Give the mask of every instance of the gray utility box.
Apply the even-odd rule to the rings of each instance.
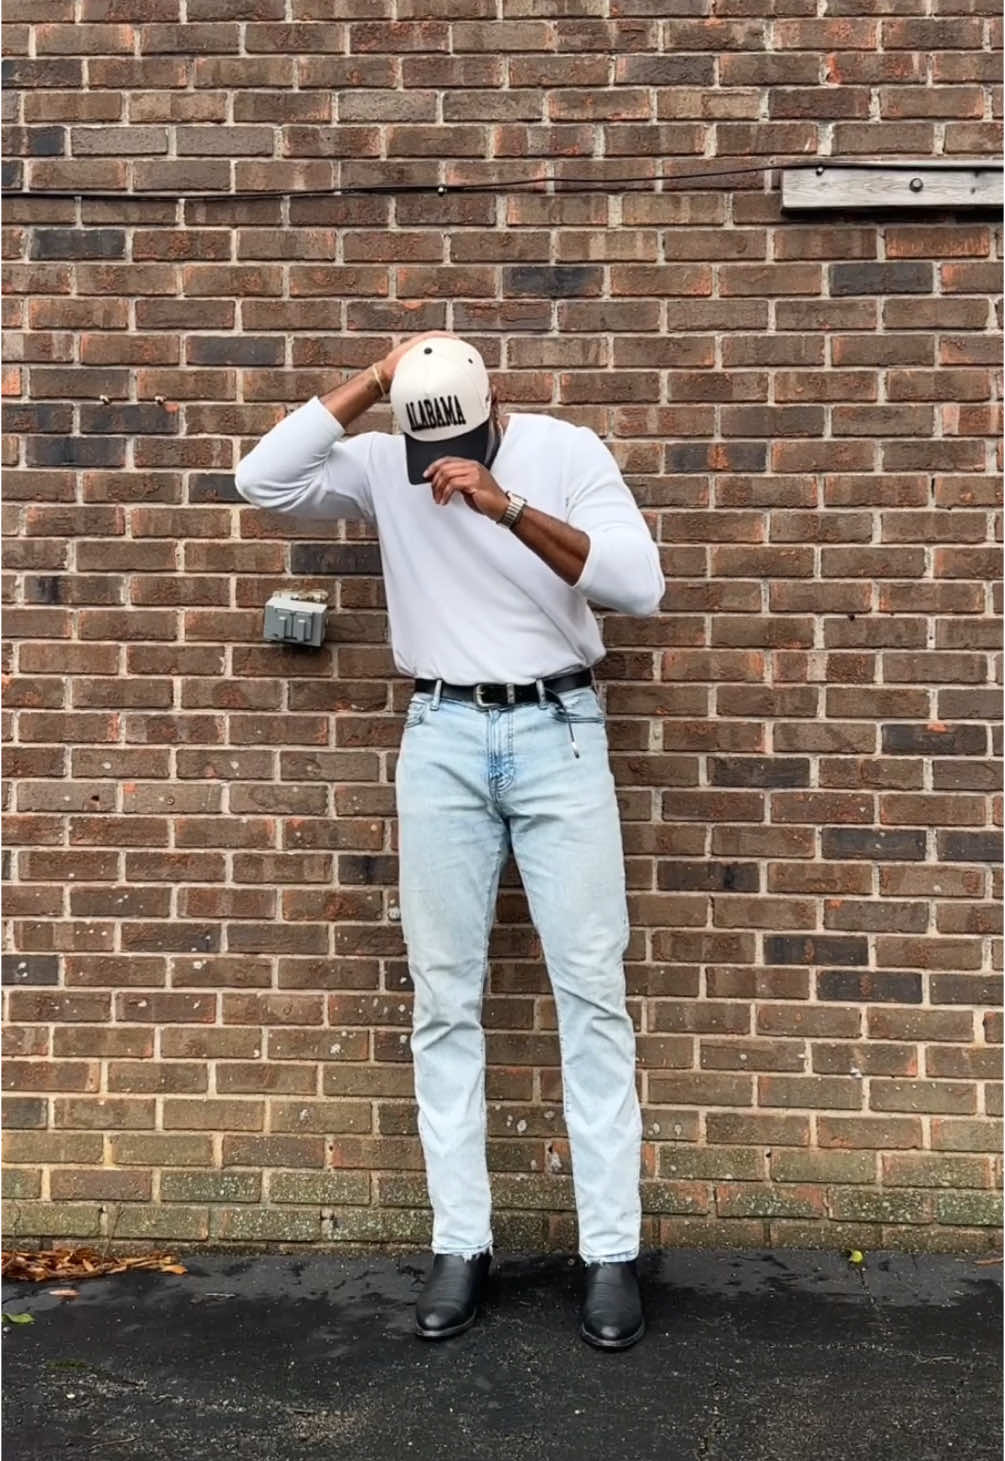
[[[265,641],[315,648],[320,647],[324,641],[328,603],[290,593],[276,592],[265,603],[264,636]]]

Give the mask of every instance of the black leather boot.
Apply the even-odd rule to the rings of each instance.
[[[581,1314],[580,1335],[590,1344],[603,1349],[620,1349],[629,1347],[641,1338],[646,1329],[638,1283],[636,1259],[619,1262],[587,1263],[585,1273],[585,1294]]]
[[[416,1334],[427,1339],[444,1339],[462,1332],[475,1322],[481,1290],[491,1262],[491,1253],[487,1251],[471,1259],[454,1254],[434,1254],[431,1272],[416,1303]]]

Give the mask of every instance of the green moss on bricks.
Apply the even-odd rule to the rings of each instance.
[[[313,1172],[272,1172],[269,1182],[269,1197],[271,1202],[282,1204],[316,1204],[322,1206],[336,1206],[340,1204],[368,1204],[370,1200],[370,1179],[368,1173],[341,1171]]]
[[[885,1251],[925,1253],[987,1254],[1001,1254],[1001,1234],[992,1227],[953,1227],[934,1224],[899,1227],[894,1225],[883,1228],[880,1245]]]
[[[256,1172],[211,1172],[165,1171],[161,1177],[161,1197],[164,1202],[216,1203],[221,1202],[256,1202],[260,1200],[262,1183],[261,1174]]]
[[[818,1218],[824,1216],[822,1189],[815,1186],[774,1188],[767,1185],[719,1184],[715,1187],[716,1210],[721,1218],[769,1217]]]
[[[963,1227],[970,1226],[984,1226],[1001,1227],[1003,1215],[1002,1197],[1000,1193],[958,1192],[942,1192],[936,1196],[936,1218],[939,1223]]]
[[[109,1222],[109,1235],[120,1238],[140,1238],[176,1240],[205,1240],[209,1235],[208,1209],[168,1204],[140,1209],[134,1208],[122,1208],[112,1213]]]
[[[404,1209],[384,1210],[358,1208],[336,1213],[331,1236],[336,1241],[406,1242],[426,1247],[431,1240],[432,1220],[429,1211],[412,1211]]]
[[[701,1215],[709,1212],[711,1208],[711,1189],[707,1183],[697,1182],[677,1182],[670,1184],[664,1182],[644,1181],[641,1185],[642,1210],[648,1213]]]
[[[502,1213],[493,1215],[492,1224],[495,1248],[513,1251],[535,1252],[547,1249],[547,1218],[541,1213]]]
[[[392,1173],[378,1175],[378,1191],[380,1204],[395,1207],[424,1207],[429,1205],[429,1201],[426,1180],[423,1174]]]
[[[557,1210],[572,1208],[574,1200],[572,1181],[570,1177],[491,1173],[490,1182],[494,1204],[503,1207]]]
[[[236,1209],[218,1208],[212,1211],[212,1236],[218,1239],[308,1243],[317,1242],[321,1237],[321,1216],[319,1208],[306,1209],[249,1207]]]
[[[876,1178],[876,1155],[872,1152],[817,1151],[813,1150],[784,1149],[770,1154],[770,1178],[779,1182],[828,1183],[844,1183],[857,1184],[874,1182]]]
[[[4,1201],[3,1206],[3,1228],[6,1241],[20,1236],[39,1235],[46,1237],[95,1237],[101,1233],[101,1208],[95,1204]]]
[[[989,1158],[982,1156],[957,1156],[938,1153],[907,1154],[894,1153],[885,1155],[883,1159],[884,1182],[889,1186],[953,1189],[988,1188],[991,1184],[991,1166]]]
[[[765,1161],[763,1153],[752,1148],[662,1146],[659,1150],[659,1175],[666,1183],[689,1179],[702,1180],[742,1180],[759,1181],[765,1177]]]
[[[830,1216],[838,1220],[856,1220],[889,1224],[929,1223],[932,1218],[931,1196],[925,1192],[899,1190],[895,1192],[834,1188],[829,1195]]]
[[[3,1175],[3,1188],[5,1196],[11,1202],[31,1200],[39,1198],[41,1187],[41,1173],[27,1169],[7,1169]]]
[[[845,1251],[857,1248],[867,1253],[882,1247],[882,1229],[878,1223],[840,1223],[824,1219],[811,1223],[798,1220],[775,1219],[767,1223],[768,1239],[771,1246],[782,1248],[803,1248],[821,1251]],[[731,1224],[724,1240],[728,1243],[732,1228]]]

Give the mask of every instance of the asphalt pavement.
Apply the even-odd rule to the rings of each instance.
[[[242,1461],[385,1461],[845,1461],[1001,1461],[1001,1266],[971,1257],[869,1254],[858,1268],[840,1254],[792,1251],[749,1253],[706,1251],[648,1253],[639,1261],[649,1332],[632,1350],[611,1354],[590,1349],[575,1332],[582,1268],[571,1257],[497,1254],[478,1324],[453,1340],[432,1343],[414,1337],[412,1306],[430,1257],[189,1254],[186,1276],[134,1273],[68,1285],[4,1285],[5,1313],[30,1312],[34,1323],[3,1325],[4,1461],[184,1461],[235,1457]],[[52,1287],[76,1287],[74,1300],[51,1295]]]

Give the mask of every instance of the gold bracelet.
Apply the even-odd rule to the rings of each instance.
[[[371,364],[370,368],[379,390],[382,399],[387,398],[387,392],[383,386],[383,382],[376,364]]]

